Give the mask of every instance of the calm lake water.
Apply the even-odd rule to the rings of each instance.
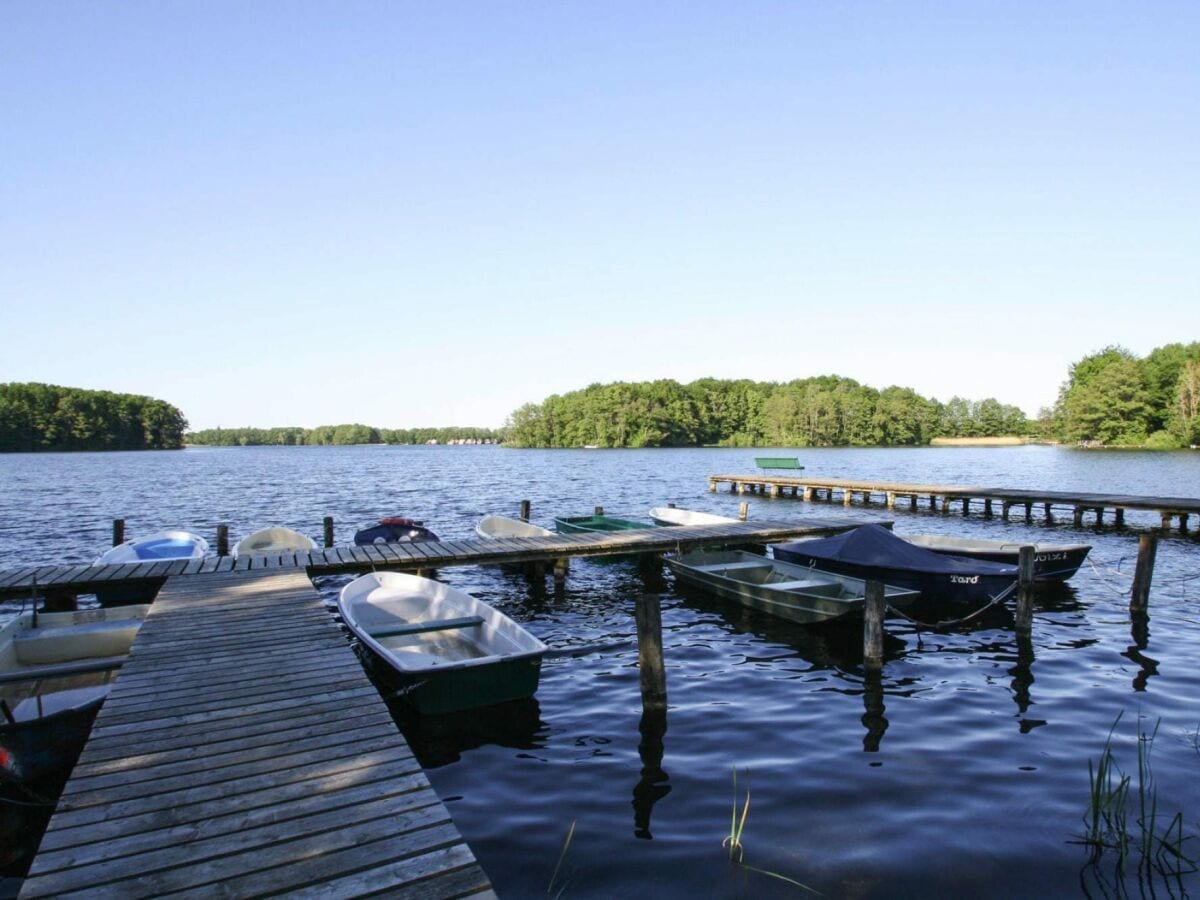
[[[1182,812],[1188,834],[1200,833],[1200,544],[1189,538],[1160,542],[1147,634],[1130,627],[1127,598],[1137,536],[923,512],[895,512],[896,532],[1094,544],[1092,560],[1065,588],[1040,595],[1030,642],[1020,646],[1003,611],[955,631],[931,631],[889,618],[885,668],[878,684],[864,678],[857,628],[795,626],[688,593],[629,564],[574,562],[564,594],[493,567],[445,569],[439,575],[519,620],[561,654],[546,661],[536,701],[438,723],[402,722],[435,787],[502,896],[627,897],[771,897],[803,893],[787,882],[731,864],[721,842],[729,831],[735,768],[740,802],[748,785],[752,799],[742,838],[746,864],[804,883],[829,897],[1038,897],[1150,893],[1179,897],[1198,883],[1125,873],[1123,884],[1110,857],[1093,867],[1078,844],[1088,797],[1088,760],[1097,760],[1117,715],[1116,762],[1136,778],[1137,728],[1157,732],[1151,759],[1162,820]],[[319,538],[322,516],[334,516],[340,542],[380,515],[413,515],[447,538],[466,537],[485,513],[515,514],[520,499],[532,500],[534,521],[588,513],[598,504],[614,515],[638,516],[664,502],[733,516],[746,498],[752,519],[888,518],[887,510],[708,493],[708,475],[753,471],[754,450],[526,451],[490,447],[208,448],[167,453],[0,456],[0,565],[91,560],[108,544],[112,518],[125,518],[129,537],[178,526],[212,537],[217,523],[229,523],[232,539],[268,524],[285,524]],[[797,451],[811,475],[1187,496],[1200,495],[1200,454],[1096,453],[1045,447]],[[664,719],[642,718],[632,608],[647,590],[661,594],[670,707]],[[344,577],[318,584],[331,606]]]

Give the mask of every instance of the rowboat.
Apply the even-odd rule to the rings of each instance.
[[[398,696],[422,714],[437,714],[531,697],[536,691],[546,645],[508,617],[468,594],[428,578],[393,572],[371,572],[353,580],[341,590],[337,606],[342,618],[361,643],[385,664],[400,690]]]
[[[653,524],[603,515],[591,515],[576,517],[561,517],[555,519],[555,531],[565,534],[601,533],[654,528]]]
[[[726,550],[722,551],[695,551],[676,556],[666,556],[665,561],[678,580],[728,600],[801,624],[814,624],[863,613],[866,581],[854,577],[818,571],[744,551]],[[884,585],[884,601],[898,608],[906,607],[918,597],[917,591]]]
[[[149,607],[142,605],[51,613],[24,611],[0,629],[0,777],[30,783],[73,765],[89,733],[93,720],[108,693],[116,671],[124,660]]]
[[[736,519],[703,512],[681,509],[674,507],[655,507],[650,509],[648,513],[650,517],[658,526],[680,526],[726,524],[739,521]]]
[[[906,535],[902,538],[915,546],[937,553],[1016,565],[1019,558],[1020,543],[959,538],[929,535]],[[1031,544],[1034,548],[1034,580],[1065,581],[1071,578],[1081,566],[1091,549],[1091,545],[1079,544]]]
[[[276,526],[260,530],[249,535],[237,543],[231,552],[234,557],[314,550],[317,545],[311,538],[289,528]]]
[[[423,526],[423,522],[405,517],[386,517],[380,519],[377,524],[365,527],[357,531],[354,537],[354,543],[361,546],[377,543],[402,543],[440,540],[437,534]]]
[[[487,539],[500,538],[552,536],[553,532],[549,530],[522,520],[496,515],[489,515],[480,520],[475,527],[476,534],[480,537]]]
[[[860,578],[874,579],[917,591],[928,597],[965,602],[996,600],[1015,588],[1018,575],[1016,566],[937,553],[915,546],[882,526],[871,524],[828,538],[773,545],[773,554],[776,559]]]
[[[144,538],[128,540],[111,548],[96,558],[93,565],[101,565],[159,561],[175,559],[201,559],[208,553],[209,545],[205,539],[190,532],[179,530],[170,530],[156,533]],[[161,585],[160,579],[155,581],[127,583],[108,588],[97,589],[96,598],[102,606],[149,603],[153,600]]]

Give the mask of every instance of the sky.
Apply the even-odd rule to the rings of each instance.
[[[1200,341],[1200,4],[1190,2],[485,2],[0,2],[0,382],[34,381],[157,396],[181,407],[193,428],[361,423],[385,427],[498,426],[519,406],[599,382],[712,377],[780,381],[833,373],[882,389],[895,383],[936,399],[992,397],[1032,414],[1051,404],[1073,361],[1116,343],[1141,356],[1166,343]]]

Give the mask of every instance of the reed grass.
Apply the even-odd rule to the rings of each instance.
[[[750,792],[748,784],[739,816],[739,803],[737,783],[737,771],[735,767],[732,771],[732,789],[733,795],[729,833],[722,842],[722,848],[728,847],[729,859],[735,866],[785,882],[817,896],[824,896],[811,887],[779,873],[750,865],[744,862],[745,849],[742,840],[746,825],[750,804]],[[746,780],[749,781],[749,770],[745,770]]]
[[[577,820],[573,820],[570,827],[553,874],[547,888],[547,896],[560,897],[566,888],[566,882],[559,888],[558,893],[554,893],[554,888],[564,861],[573,838]]]
[[[1114,757],[1113,742],[1124,712],[1115,718],[1098,761],[1088,760],[1089,784],[1089,805],[1084,817],[1085,831],[1079,842],[1089,848],[1091,865],[1098,865],[1107,852],[1114,852],[1117,877],[1125,877],[1127,863],[1133,853],[1137,854],[1137,874],[1140,880],[1157,874],[1176,879],[1198,871],[1197,860],[1190,856],[1184,847],[1196,838],[1185,832],[1182,812],[1176,813],[1162,826],[1150,755],[1162,720],[1157,721],[1152,731],[1146,734],[1139,721],[1137,728],[1136,782],[1121,770]]]

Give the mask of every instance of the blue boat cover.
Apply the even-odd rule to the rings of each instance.
[[[832,560],[860,566],[931,573],[973,575],[982,574],[1016,578],[1018,574],[1017,566],[937,553],[918,547],[898,537],[884,527],[874,524],[861,526],[853,530],[833,537],[779,545],[782,550],[820,560]]]
[[[191,556],[196,545],[196,541],[183,539],[167,539],[150,539],[133,544],[132,548],[138,559],[168,559],[187,558]]]

